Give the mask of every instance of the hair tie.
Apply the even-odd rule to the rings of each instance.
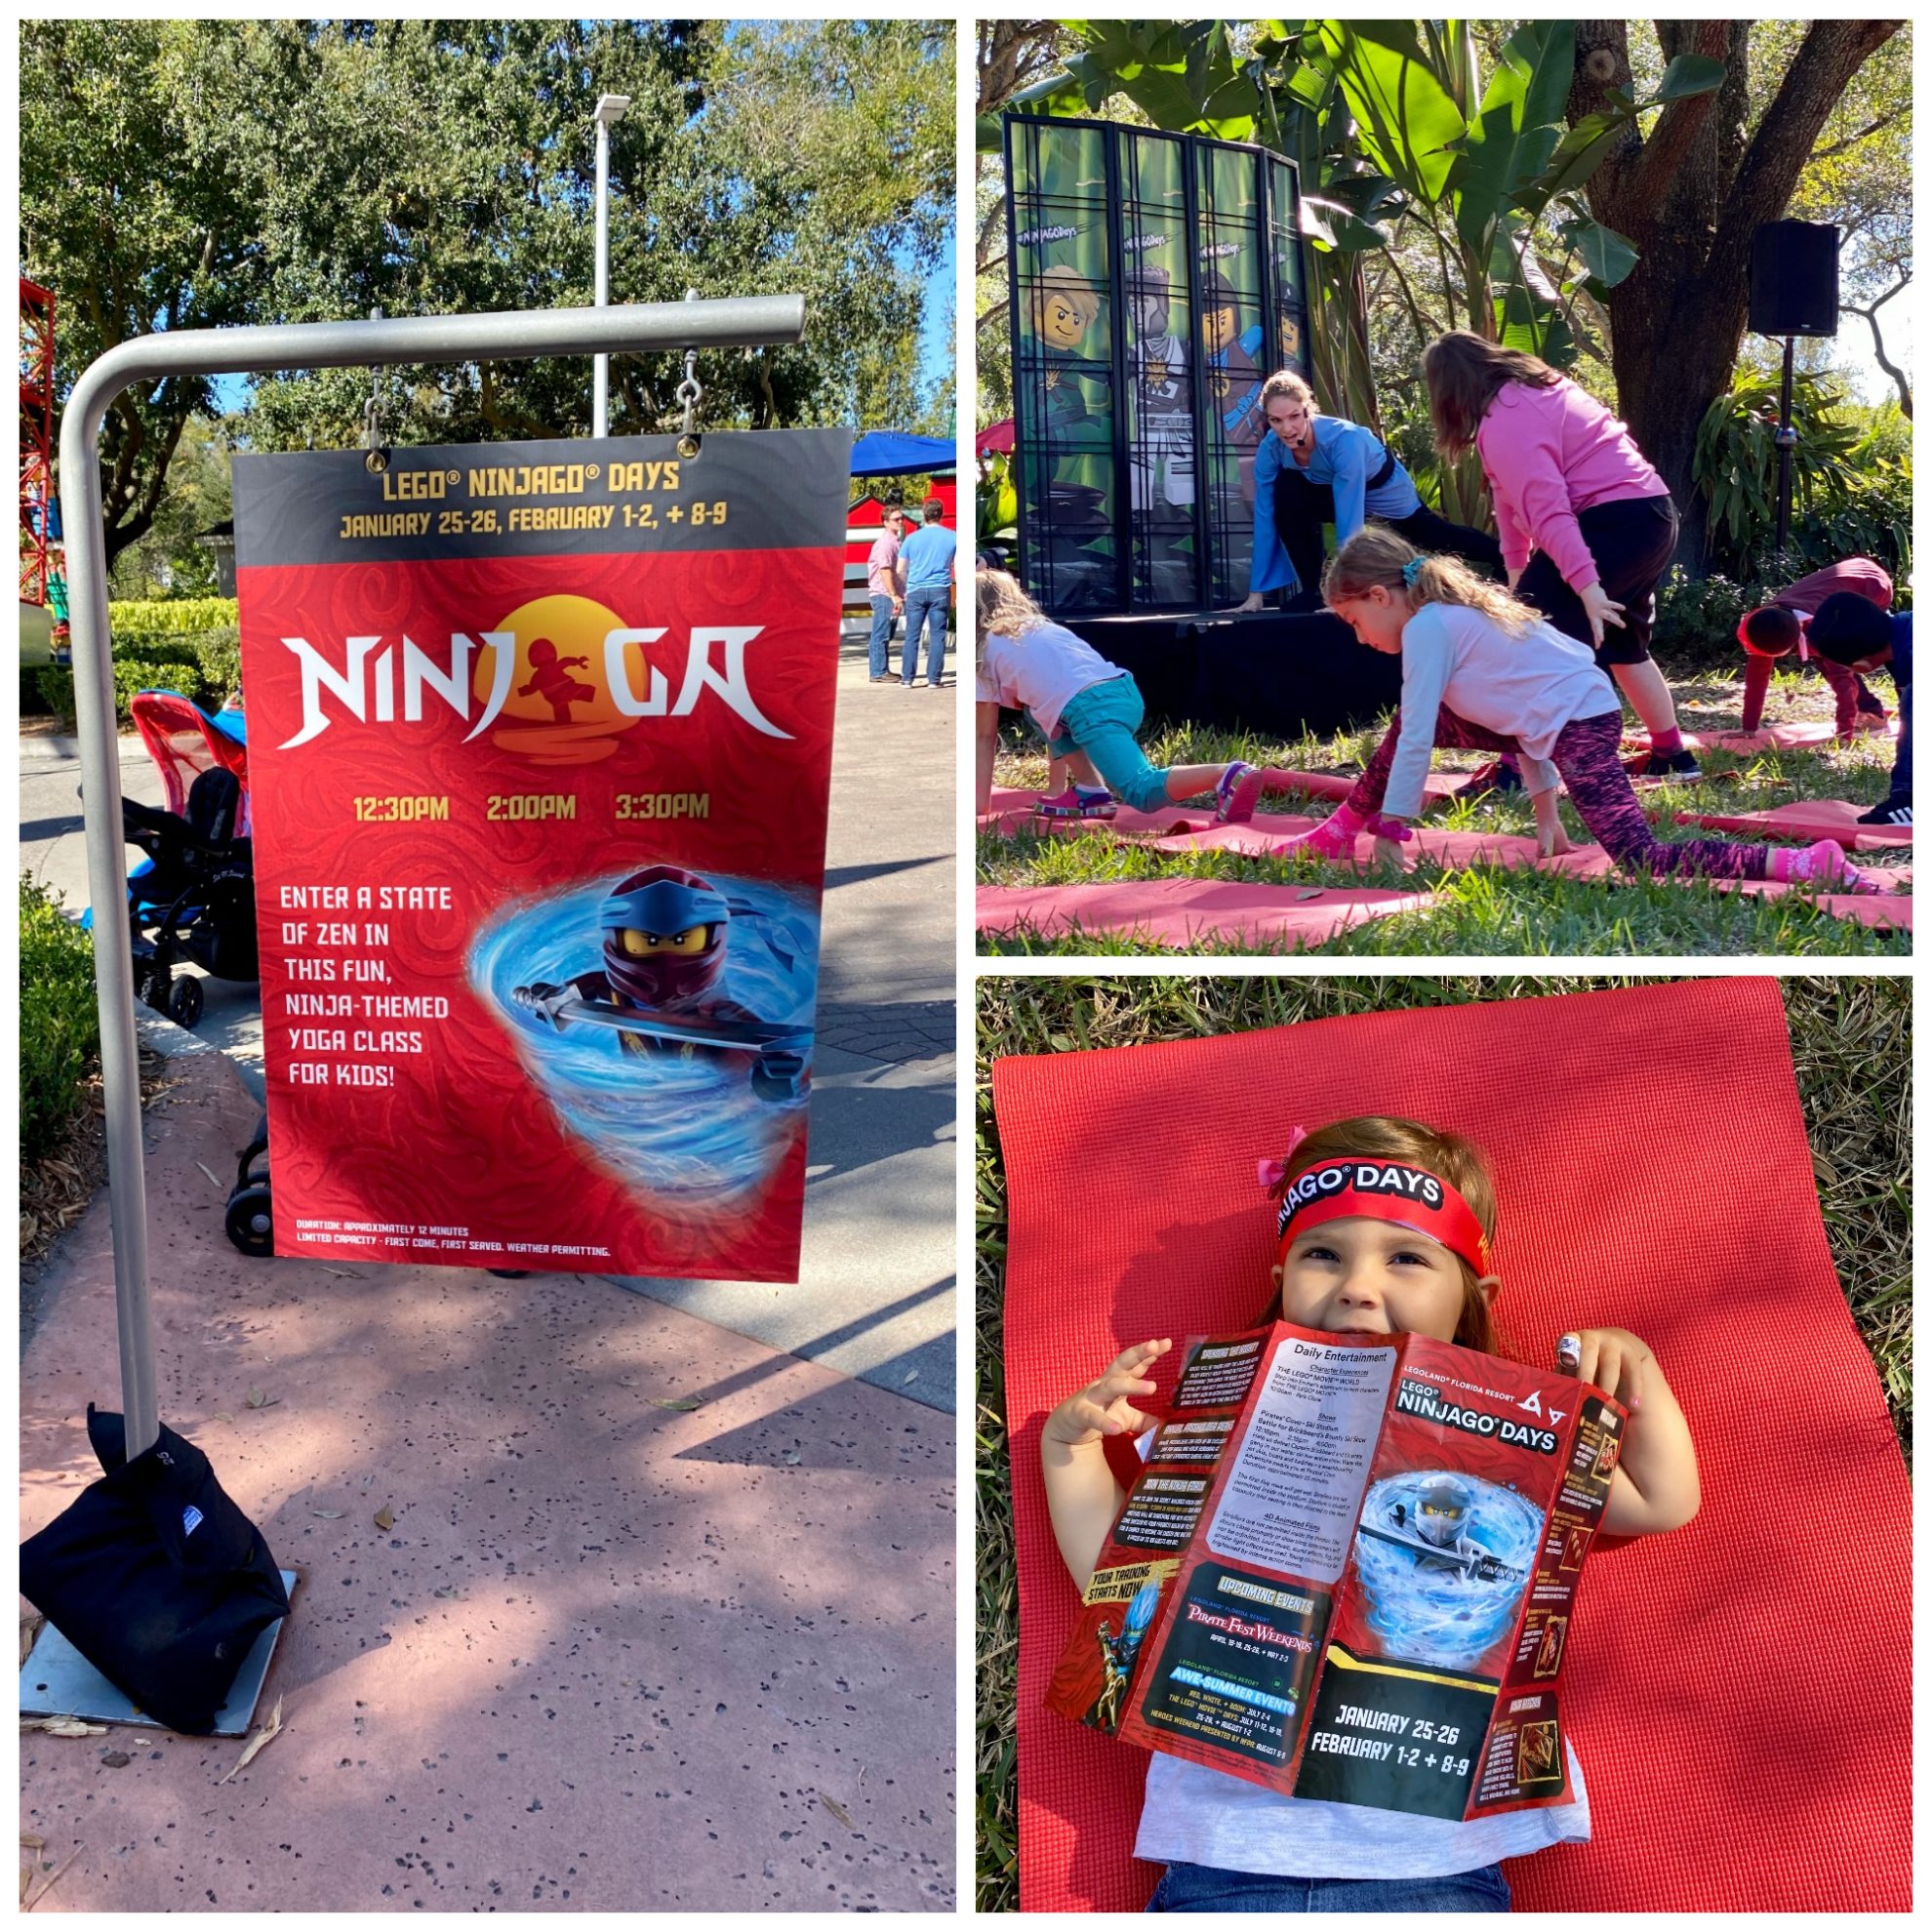
[[[1257,1181],[1263,1190],[1270,1193],[1279,1187],[1286,1176],[1288,1163],[1301,1144],[1308,1138],[1308,1130],[1301,1126],[1290,1129],[1288,1141],[1282,1154],[1277,1157],[1261,1159],[1257,1163]]]
[[[1426,561],[1425,557],[1420,553],[1413,557],[1402,567],[1401,576],[1405,587],[1414,588]]]

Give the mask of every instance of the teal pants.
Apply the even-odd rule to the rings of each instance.
[[[1132,675],[1124,673],[1079,692],[1062,710],[1058,735],[1049,738],[1050,753],[1063,758],[1075,749],[1085,754],[1110,792],[1134,809],[1151,812],[1167,804],[1166,770],[1151,766],[1135,738],[1145,715],[1144,702]]]

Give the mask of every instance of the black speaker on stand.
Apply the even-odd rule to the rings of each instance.
[[[1795,337],[1835,337],[1838,317],[1837,261],[1840,231],[1835,224],[1781,221],[1760,224],[1753,233],[1751,263],[1749,326],[1753,332],[1785,339],[1779,423],[1775,440],[1779,453],[1779,491],[1775,545],[1782,558],[1788,542],[1791,500],[1791,460],[1797,437],[1791,419]]]

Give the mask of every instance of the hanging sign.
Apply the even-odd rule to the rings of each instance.
[[[275,1252],[330,1259],[774,1280],[796,1279],[851,437],[827,430],[706,435],[695,459],[664,437],[395,450],[379,472],[357,452],[236,458],[234,487],[244,697],[249,735]]]

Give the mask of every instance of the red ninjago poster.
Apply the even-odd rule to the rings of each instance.
[[[396,450],[379,471],[358,451],[235,459],[236,546],[277,1253],[371,1261],[794,1281],[799,1248],[850,446],[848,431],[709,434],[690,459],[668,437]]]

